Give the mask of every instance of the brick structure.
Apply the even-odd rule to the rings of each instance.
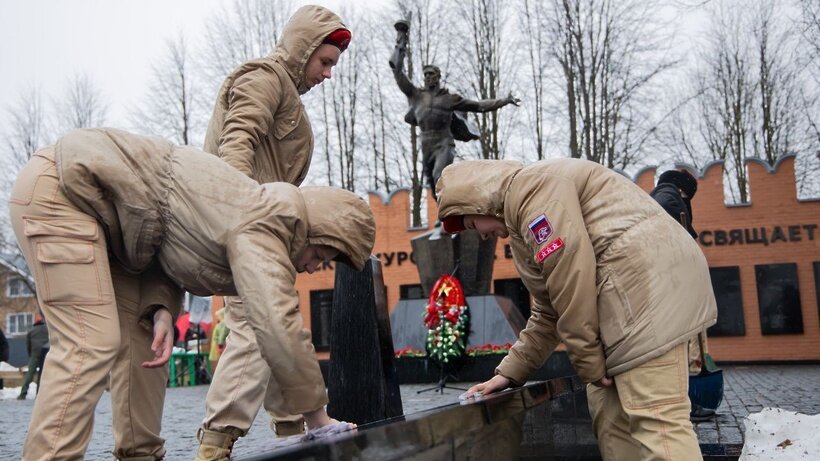
[[[710,351],[718,361],[820,361],[820,322],[818,318],[818,286],[820,279],[820,200],[797,200],[793,157],[785,157],[773,168],[758,160],[749,160],[748,167],[751,203],[742,205],[724,205],[722,162],[716,162],[707,166],[699,177],[699,190],[693,202],[694,226],[699,233],[699,242],[709,262],[720,307],[720,324],[711,331]],[[413,260],[410,239],[431,229],[413,229],[409,227],[410,207],[409,190],[400,190],[387,197],[374,193],[368,196],[378,224],[374,252],[382,262],[390,309],[399,301],[401,291],[419,294],[412,286],[420,283]],[[297,284],[306,327],[311,328],[311,321],[322,325],[313,325],[314,341],[322,356],[328,339],[331,292],[333,281],[333,271],[331,264],[316,274],[298,276]],[[493,280],[497,291],[507,288],[506,296],[516,292],[516,283],[520,284],[506,241],[498,243]],[[655,185],[656,168],[645,168],[633,180],[647,192]],[[427,198],[427,223],[435,222],[436,203]],[[758,277],[762,281],[759,294]]]
[[[743,315],[743,331],[735,325],[722,329],[732,335],[711,335],[710,351],[717,360],[732,361],[771,361],[820,360],[820,324],[818,320],[820,271],[820,200],[797,200],[795,180],[794,156],[787,156],[773,167],[755,159],[747,160],[750,200],[748,204],[727,206],[723,204],[723,163],[717,162],[706,167],[699,178],[698,192],[693,200],[694,226],[699,233],[699,241],[711,268],[721,316]],[[720,302],[728,287],[718,286],[715,274],[720,271],[739,274],[741,307],[735,298],[734,312],[727,312],[726,297]],[[646,190],[651,189],[655,171],[643,171],[635,181]],[[796,280],[796,292],[791,291],[791,280]]]
[[[0,295],[0,326],[7,337],[24,336],[31,324],[39,309],[36,297],[33,292],[33,282],[26,269],[25,261],[21,256],[7,255],[0,255]]]
[[[710,349],[715,359],[725,361],[820,361],[820,293],[820,200],[797,200],[793,156],[783,158],[774,168],[755,159],[747,163],[751,201],[747,205],[724,205],[722,162],[709,164],[700,175],[698,192],[693,202],[694,226],[699,233],[699,243],[709,261],[720,309],[719,325],[711,330]],[[372,192],[369,199],[376,221],[377,229],[374,253],[381,259],[389,307],[395,306],[401,296],[420,296],[419,277],[413,259],[410,239],[431,229],[410,227],[410,191],[400,190],[386,197]],[[297,282],[305,325],[313,331],[314,341],[321,356],[327,357],[334,273],[331,264],[312,276],[300,275]],[[498,243],[493,279],[496,293],[512,297],[526,314],[528,301],[513,264],[506,240]],[[7,320],[10,314],[38,312],[35,296],[9,297],[10,284],[22,271],[13,264],[0,265],[0,326],[8,333]],[[653,167],[639,171],[634,180],[644,190],[651,191],[657,172]],[[427,223],[436,222],[436,203],[427,197]],[[214,296],[213,311],[222,306],[221,300]]]

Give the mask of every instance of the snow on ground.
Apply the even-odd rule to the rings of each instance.
[[[0,361],[0,371],[17,371],[19,368],[9,364],[10,363]],[[25,367],[24,367],[22,368],[27,368]]]
[[[16,399],[20,392],[21,387],[5,387],[4,389],[0,389],[0,400],[9,400]],[[18,371],[18,367],[13,366],[5,362],[0,362],[0,371]],[[32,381],[28,392],[27,397],[31,399],[35,398],[36,392],[37,384]],[[23,370],[27,369],[23,366]]]
[[[820,415],[807,415],[776,408],[764,408],[761,412],[751,414],[745,418],[745,439],[740,461],[774,460],[781,461],[820,459],[820,438],[816,437],[820,429]]]
[[[21,387],[6,387],[0,391],[0,400],[12,400],[17,398],[21,391]],[[27,399],[34,399],[36,394],[37,384],[33,382],[30,385],[27,396]]]

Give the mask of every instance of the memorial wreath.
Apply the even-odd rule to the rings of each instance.
[[[424,325],[428,328],[426,343],[427,356],[442,366],[450,364],[463,356],[465,352],[469,331],[469,310],[466,304],[463,290],[457,278],[450,275],[444,275],[437,280],[432,290],[424,317]]]

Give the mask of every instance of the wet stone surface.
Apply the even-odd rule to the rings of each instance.
[[[820,413],[820,365],[792,365],[788,366],[740,366],[724,367],[725,385],[725,396],[714,420],[696,424],[696,429],[701,443],[724,444],[742,444],[743,418],[766,407],[775,407],[812,415]],[[195,435],[204,413],[204,403],[207,386],[168,389],[163,422],[163,429],[169,461],[192,459],[196,445]],[[18,459],[34,401],[1,400],[0,405],[0,459]],[[112,447],[110,395],[105,392],[96,410],[94,430],[86,460],[110,460]],[[442,394],[435,392],[415,393],[430,385],[402,385],[401,392],[405,415],[455,402],[462,390],[447,390]],[[240,457],[256,454],[270,439],[271,433],[268,427],[269,417],[261,411],[248,435],[236,444],[235,454]],[[465,383],[454,384],[466,388]]]

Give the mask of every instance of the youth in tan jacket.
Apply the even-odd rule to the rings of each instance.
[[[308,60],[331,32],[347,28],[335,13],[323,7],[311,5],[301,8],[293,15],[282,32],[281,37],[271,55],[242,64],[227,77],[221,86],[205,138],[204,151],[216,154],[236,169],[260,183],[280,181],[298,185],[303,181],[308,171],[313,151],[313,137],[310,124],[300,96],[322,80],[307,69]],[[336,65],[335,61],[324,64]]]
[[[299,186],[308,172],[313,150],[313,136],[310,123],[300,98],[302,94],[331,76],[331,72],[349,43],[351,35],[337,15],[323,7],[308,5],[297,10],[287,23],[271,55],[242,64],[226,78],[219,92],[205,139],[205,150],[217,155],[239,171],[260,183],[284,181]],[[243,317],[231,314],[240,313],[242,309],[230,307],[240,301],[234,298],[226,298],[226,323],[234,333],[229,336],[224,357],[214,376],[214,383],[208,393],[203,429],[207,435],[209,430],[243,434],[249,429],[264,399],[265,408],[272,417],[272,429],[281,436],[299,433],[304,425],[301,415],[289,415],[284,408],[275,378],[263,370],[262,359],[252,339],[253,335]],[[233,395],[244,402],[241,406],[224,399],[224,395]],[[197,459],[210,459],[201,453]],[[200,452],[210,451],[201,445]]]
[[[55,146],[39,151],[21,173],[12,193],[11,213],[14,230],[37,282],[38,298],[55,335],[45,377],[47,396],[36,401],[23,459],[39,459],[57,455],[82,459],[91,429],[93,410],[110,372],[113,380],[116,362],[152,351],[128,351],[140,334],[124,323],[140,321],[150,326],[162,310],[178,311],[181,289],[200,295],[223,294],[240,296],[261,353],[280,385],[288,410],[294,414],[323,412],[322,424],[330,423],[323,409],[328,399],[308,331],[303,330],[294,283],[297,271],[312,271],[319,259],[335,257],[362,268],[372,249],[375,231],[372,213],[366,203],[353,193],[325,187],[299,189],[286,183],[260,185],[215,157],[193,148],[176,146],[159,138],[140,136],[113,129],[83,129],[64,135]],[[151,407],[151,415],[139,421],[148,432],[135,442],[141,451],[117,455],[162,457],[163,451],[159,430],[166,374],[142,386],[131,386],[128,396],[112,385],[112,406],[118,408],[136,398],[141,404],[132,412]],[[119,291],[130,278],[142,286],[126,294]],[[135,307],[117,320],[117,313],[133,303]],[[125,380],[143,380],[137,371]]]
[[[706,261],[698,246],[674,220],[648,195],[628,179],[595,163],[574,159],[544,160],[525,167],[516,161],[464,161],[446,168],[438,184],[440,219],[473,214],[502,218],[510,237],[515,265],[533,299],[532,314],[519,339],[497,369],[498,373],[521,385],[542,365],[560,341],[565,343],[568,354],[580,377],[586,382],[595,382],[606,376],[615,376],[662,355],[716,322],[717,311]]]
[[[294,286],[297,269],[292,262],[307,244],[332,246],[361,270],[374,244],[375,226],[370,208],[354,194],[331,188],[300,188],[284,183],[259,185],[216,158],[205,156],[197,149],[175,146],[159,138],[139,136],[116,130],[78,130],[63,137],[56,145],[57,163],[62,185],[68,198],[84,211],[102,222],[112,250],[128,270],[143,271],[154,259],[158,260],[170,286],[174,285],[197,295],[240,295],[251,318],[263,356],[280,383],[290,411],[297,414],[317,409],[327,403],[324,384],[309,336],[302,331],[297,295]]]

